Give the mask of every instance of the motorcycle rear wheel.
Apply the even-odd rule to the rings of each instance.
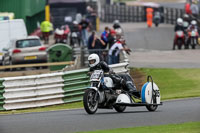
[[[179,50],[181,50],[183,42],[181,41],[183,40],[177,40],[177,45]]]
[[[83,98],[83,102],[85,111],[89,114],[93,114],[96,113],[96,112],[98,108],[98,100],[99,102],[98,98],[96,99],[94,98],[99,96],[94,96],[98,94],[97,93],[95,90],[89,89],[85,91]]]

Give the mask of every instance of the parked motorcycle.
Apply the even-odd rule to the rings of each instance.
[[[180,50],[185,43],[185,36],[183,31],[176,31],[175,35],[175,39],[173,47],[173,50],[175,50],[175,49],[176,44],[179,50]]]
[[[155,26],[158,27],[160,23],[160,18],[155,18],[154,21]]]
[[[71,32],[70,39],[70,45],[74,47],[80,46],[81,40],[80,33],[78,32]]]
[[[63,25],[65,26],[61,26],[61,28],[56,28],[54,36],[55,42],[56,43],[67,43],[68,37],[69,32],[70,34],[70,30],[68,25]]]
[[[197,30],[195,29],[194,29],[188,32],[188,39],[187,48],[189,48],[189,43],[191,45],[192,49],[196,49],[195,48],[198,43],[198,39],[199,35]]]
[[[124,36],[124,33],[122,28],[116,28],[115,30],[116,34],[123,36]]]
[[[95,114],[98,108],[109,109],[113,109],[113,108],[118,112],[124,112],[127,106],[135,107],[138,106],[146,106],[146,108],[150,111],[154,111],[157,109],[158,105],[161,105],[160,98],[160,93],[158,88],[156,84],[152,82],[148,82],[143,86],[141,95],[142,99],[142,102],[136,102],[130,94],[122,89],[122,88],[115,86],[112,79],[101,70],[95,70],[92,74],[90,78],[91,85],[86,90],[83,97],[83,102],[85,111],[89,114]],[[149,76],[148,79],[149,81]]]
[[[154,14],[153,21],[156,27],[158,27],[161,21],[161,16],[160,12],[156,11]]]

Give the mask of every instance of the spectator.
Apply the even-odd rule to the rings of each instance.
[[[108,42],[109,28],[107,27],[105,27],[105,31],[101,34],[101,39],[105,42],[106,46],[105,44],[104,49],[106,48]]]
[[[92,44],[94,39],[95,33],[95,31],[93,31],[88,40],[88,44],[87,47],[88,45],[89,54],[92,54],[93,53],[92,48],[93,50]]]
[[[88,29],[87,29],[89,25],[89,23],[84,17],[80,23],[79,23],[81,27],[81,34],[83,42],[83,45],[86,46],[87,46],[88,42]]]
[[[73,37],[74,39],[73,34],[77,35],[77,37],[74,37],[78,40],[78,44],[80,47],[81,41],[80,28],[77,21],[73,21],[73,25],[71,27],[70,32],[71,30],[70,39],[70,45],[74,46],[74,44],[72,44],[76,42],[74,42],[73,41]]]
[[[122,39],[120,35],[116,35],[118,36],[116,38],[117,42],[113,44],[109,51],[109,59],[108,63],[109,65],[119,63],[119,55],[121,50],[129,50],[125,47],[122,46],[125,44],[125,40],[123,38]]]
[[[185,13],[187,14],[191,14],[192,13],[190,9],[190,3],[188,2],[186,2],[185,7]]]
[[[96,53],[101,57],[102,57],[101,54],[103,48],[105,44],[104,41],[97,36],[95,31],[94,30],[89,38],[88,43],[88,44],[89,53],[91,54],[92,53]]]
[[[104,42],[106,44],[102,47],[104,50],[102,52],[102,56],[104,61],[107,62],[108,62],[108,52],[105,50],[107,47],[108,41],[108,37],[110,33],[110,29],[107,27],[105,27],[105,31],[101,34],[101,38]]]
[[[40,26],[40,27],[42,34],[43,37],[46,45],[47,44],[49,43],[49,37],[50,33],[53,29],[53,26],[51,22],[47,21],[43,21]]]
[[[108,38],[108,42],[109,48],[110,49],[115,42],[116,41],[115,36],[116,38],[116,31],[112,29],[111,29],[109,34],[107,38]]]
[[[77,14],[76,15],[76,20],[79,24],[80,23],[82,19],[82,15],[79,13]]]
[[[199,8],[196,1],[193,1],[190,7],[190,9],[192,13],[192,14],[196,19],[198,17],[199,13]]]
[[[92,7],[88,6],[87,5],[86,12],[87,10],[86,14],[86,18],[90,21],[91,25],[90,25],[92,30],[96,30],[96,17],[97,15],[95,11]]]
[[[151,8],[147,8],[146,11],[146,15],[147,23],[148,27],[152,27],[153,17],[153,9]]]

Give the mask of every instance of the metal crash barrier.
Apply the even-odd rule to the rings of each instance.
[[[79,101],[81,101],[85,89],[89,84],[89,77],[87,76],[88,70],[89,69],[81,69],[77,70],[63,72],[60,72],[47,74],[28,76],[13,77],[0,79],[0,110],[9,110],[29,108],[39,107],[58,104],[69,103]],[[119,73],[123,73],[128,71],[127,67],[129,63],[122,63],[118,64],[110,65],[114,72]]]

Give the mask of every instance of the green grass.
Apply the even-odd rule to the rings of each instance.
[[[23,113],[38,112],[52,111],[59,110],[74,109],[80,108],[83,107],[83,103],[81,102],[75,102],[77,103],[72,103],[57,105],[50,106],[37,108],[27,109],[14,110],[10,111],[0,111],[0,115],[3,114],[18,114]]]
[[[161,96],[162,100],[171,99],[184,98],[195,97],[199,97],[200,95],[200,69],[139,69],[139,71],[141,71],[145,73],[145,75],[150,75],[152,76],[154,81],[159,87],[161,92]]]
[[[123,128],[107,130],[92,131],[88,132],[78,132],[81,133],[200,133],[200,122],[188,122],[190,123],[173,124],[168,125],[154,126],[135,127],[133,128]]]

